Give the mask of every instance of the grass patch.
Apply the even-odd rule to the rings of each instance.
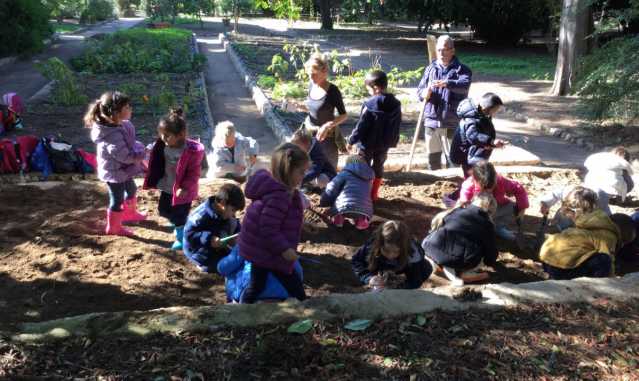
[[[549,56],[543,55],[533,55],[526,57],[511,57],[502,55],[490,54],[464,54],[463,52],[457,54],[461,62],[472,69],[473,73],[478,73],[503,76],[512,76],[535,80],[552,80],[555,69],[555,59]]]
[[[67,33],[71,33],[81,28],[82,27],[77,24],[71,23],[62,22],[64,23],[60,23],[53,21],[55,22],[50,22],[50,24],[55,34],[56,33],[60,33],[62,34]]]
[[[173,28],[161,29],[153,29],[135,28],[108,35],[97,41],[92,41],[82,54],[71,61],[74,69],[94,74],[111,73],[129,73],[144,72],[157,73],[161,72],[176,73],[184,73],[198,70],[206,60],[202,54],[192,54],[190,46],[191,32],[186,30]]]

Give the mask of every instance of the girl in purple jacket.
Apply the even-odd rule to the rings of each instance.
[[[198,142],[187,138],[187,126],[181,109],[170,110],[168,115],[161,119],[157,128],[159,136],[152,149],[149,161],[149,166],[144,185],[145,189],[158,188],[161,192],[158,208],[160,216],[167,218],[174,225],[175,241],[172,246],[172,250],[182,250],[183,244],[183,230],[189,214],[192,202],[198,196],[198,186],[201,170],[201,165],[204,155],[204,147]]]
[[[107,183],[109,195],[109,206],[107,212],[106,234],[111,235],[131,236],[134,232],[122,226],[122,222],[136,222],[146,219],[145,215],[137,212],[136,187],[133,177],[143,171],[142,164],[145,153],[144,145],[135,139],[135,129],[130,120],[132,113],[129,96],[117,91],[104,93],[100,98],[90,105],[84,119],[85,126],[91,129],[91,140],[96,143],[97,165],[98,178]]]
[[[239,250],[242,257],[252,263],[250,283],[241,298],[241,303],[254,303],[265,286],[268,274],[273,274],[291,296],[303,301],[306,297],[302,281],[293,271],[295,262],[298,258],[296,251],[300,238],[303,216],[303,206],[299,188],[311,161],[306,152],[292,143],[284,143],[276,148],[271,159],[271,173],[265,170],[260,170],[250,177],[245,188],[245,196],[253,201],[248,208],[242,222],[242,229],[239,240]]]

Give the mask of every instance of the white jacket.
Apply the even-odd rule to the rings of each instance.
[[[235,136],[235,146],[233,155],[230,149],[225,146],[224,141],[218,142],[213,138],[212,145],[213,150],[207,155],[207,163],[209,167],[207,174],[208,178],[222,177],[229,173],[241,175],[245,172],[236,172],[236,165],[241,165],[248,169],[247,157],[254,155],[258,155],[259,151],[259,145],[257,141],[250,137],[245,137],[236,131]]]
[[[584,164],[588,172],[584,180],[584,185],[592,189],[600,189],[609,194],[615,196],[619,196],[624,200],[628,192],[628,187],[623,177],[623,170],[627,171],[628,175],[632,176],[633,172],[631,164],[622,158],[610,152],[601,152],[589,156],[586,160]]]

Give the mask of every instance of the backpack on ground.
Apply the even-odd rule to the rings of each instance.
[[[44,138],[44,145],[50,160],[53,172],[56,173],[65,173],[80,172],[81,168],[81,163],[78,156],[75,151],[74,147],[69,143],[62,141],[57,141],[50,138]]]

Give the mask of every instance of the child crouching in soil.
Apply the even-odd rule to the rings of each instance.
[[[424,252],[417,242],[411,238],[408,228],[403,222],[391,220],[381,225],[375,232],[372,238],[356,252],[352,259],[352,267],[355,274],[363,284],[371,287],[376,290],[391,287],[389,276],[396,274],[404,274],[406,279],[402,288],[413,289],[421,287],[422,283],[427,280],[432,272],[432,267],[424,258]]]
[[[337,174],[336,170],[326,156],[321,145],[307,128],[302,127],[294,132],[291,142],[301,148],[308,153],[311,161],[310,169],[305,174],[302,183],[302,190],[307,191],[315,189],[324,189],[327,185]]]

